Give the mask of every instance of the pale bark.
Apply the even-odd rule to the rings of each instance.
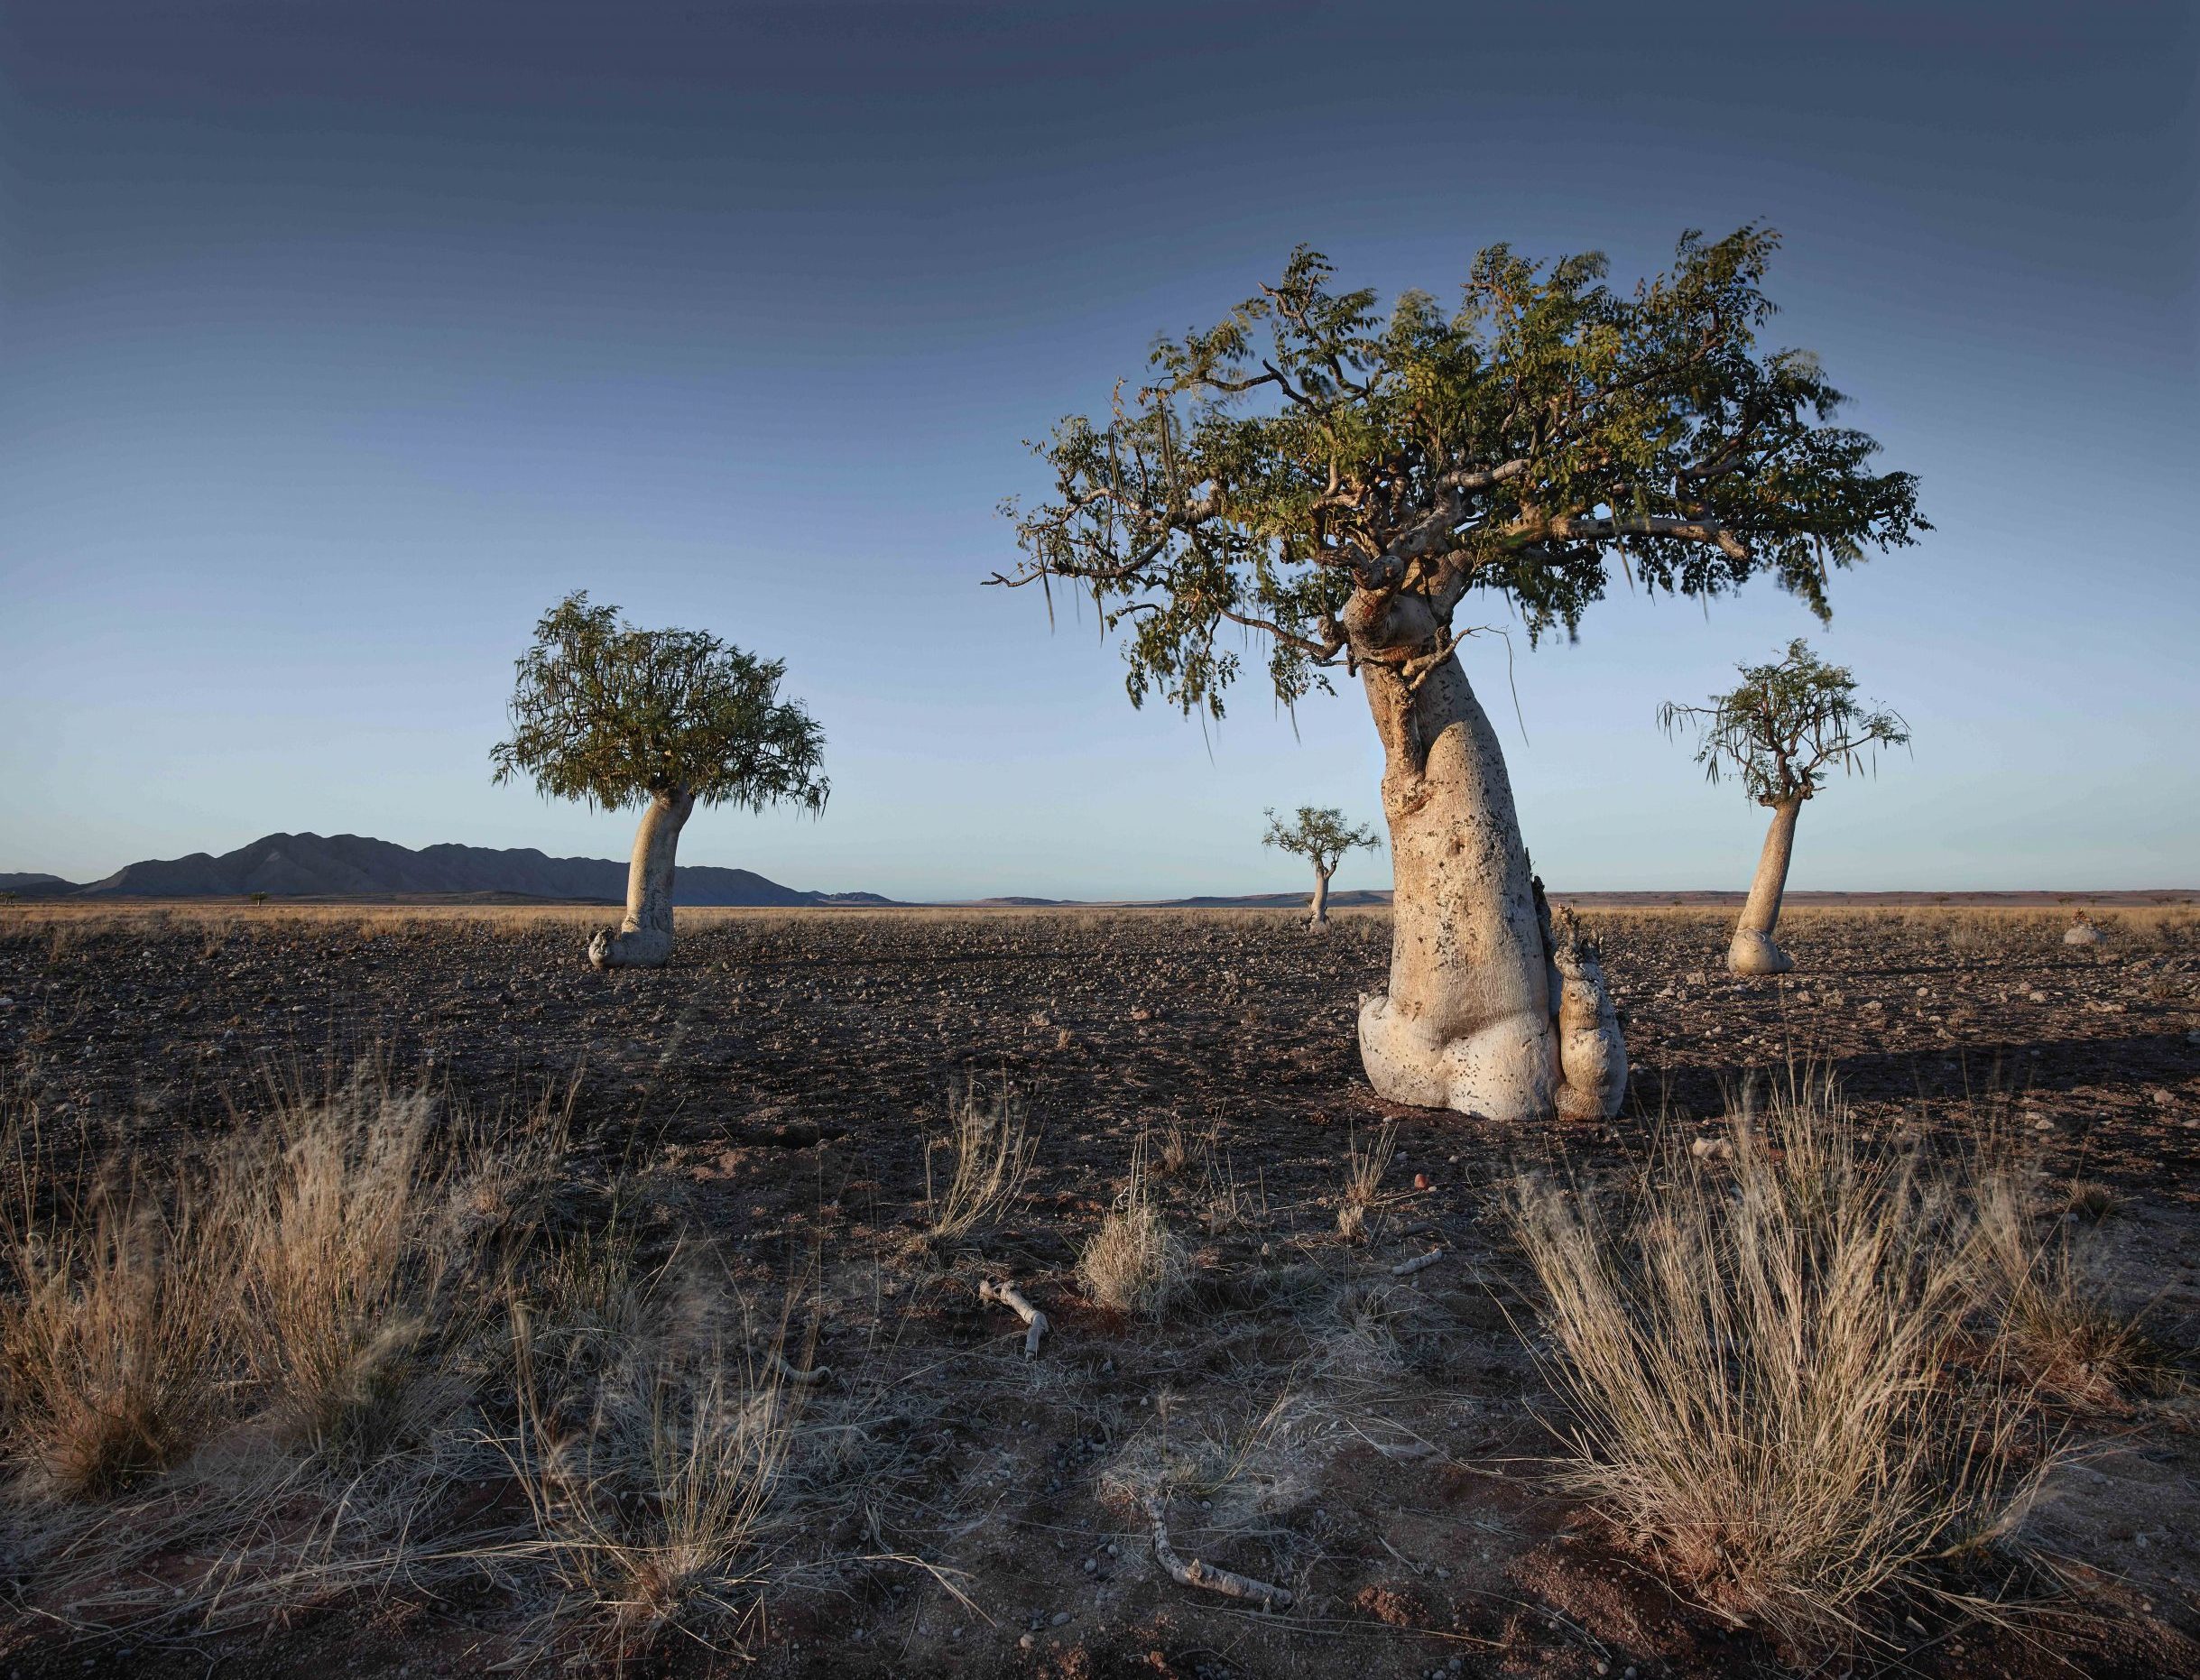
[[[1583,941],[1552,937],[1543,923],[1498,739],[1426,603],[1410,593],[1382,599],[1363,593],[1345,614],[1386,759],[1382,794],[1394,866],[1393,948],[1388,990],[1364,999],[1358,1023],[1364,1066],[1376,1092],[1394,1102],[1465,1112],[1504,1122],[1614,1114],[1624,1094],[1626,1057],[1600,965]]]
[[[1790,862],[1795,828],[1803,800],[1792,798],[1777,804],[1748,897],[1729,948],[1728,967],[1733,974],[1748,975],[1775,974],[1791,971],[1794,962],[1773,941]]]
[[[631,854],[626,913],[618,932],[599,931],[589,943],[589,958],[594,967],[662,966],[669,961],[673,939],[672,892],[678,837],[693,809],[694,795],[684,788],[654,794],[642,814]]]
[[[1317,886],[1312,896],[1308,931],[1317,934],[1326,932],[1329,925],[1326,912],[1331,872],[1317,869]]]

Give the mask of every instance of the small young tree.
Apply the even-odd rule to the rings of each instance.
[[[1847,669],[1826,664],[1798,638],[1774,663],[1739,667],[1742,684],[1699,706],[1669,702],[1659,707],[1659,724],[1669,733],[1692,729],[1699,738],[1696,757],[1714,784],[1729,775],[1739,777],[1748,796],[1774,812],[1758,866],[1728,954],[1728,967],[1738,975],[1787,973],[1794,963],[1774,942],[1799,808],[1825,785],[1827,767],[1861,770],[1880,745],[1907,745],[1910,732],[1899,714],[1863,706],[1854,699],[1855,683]]]
[[[1106,628],[1127,627],[1128,693],[1217,714],[1241,664],[1224,631],[1268,639],[1268,678],[1281,702],[1296,703],[1340,667],[1360,678],[1386,759],[1382,788],[1396,882],[1390,983],[1362,1006],[1358,1030],[1368,1077],[1384,1097],[1509,1120],[1614,1113],[1624,1092],[1625,1055],[1599,965],[1539,909],[1498,740],[1459,663],[1456,613],[1476,590],[1520,614],[1530,636],[1575,628],[1617,569],[1642,588],[1708,598],[1768,572],[1823,614],[1828,572],[1921,530],[1911,476],[1867,471],[1872,439],[1829,422],[1842,401],[1807,352],[1757,347],[1772,307],[1759,289],[1777,237],[1749,226],[1716,243],[1684,235],[1673,271],[1623,293],[1607,289],[1594,254],[1539,266],[1495,246],[1476,260],[1455,312],[1409,291],[1382,315],[1371,291],[1332,291],[1329,263],[1309,250],[1215,327],[1158,345],[1153,381],[1100,420],[1069,417],[1035,448],[1053,471],[1052,494],[1028,512],[1010,503],[1024,558],[997,584],[1088,590]]]
[[[1382,843],[1372,828],[1348,826],[1340,809],[1301,807],[1289,825],[1270,808],[1265,813],[1270,824],[1262,844],[1306,858],[1315,869],[1316,885],[1310,904],[1308,932],[1326,934],[1329,926],[1326,915],[1329,882],[1345,854],[1354,848],[1378,848]]]
[[[586,592],[575,592],[538,622],[535,642],[517,661],[517,682],[511,706],[512,738],[492,750],[497,784],[524,772],[546,796],[578,798],[605,809],[644,808],[632,852],[625,917],[618,931],[596,933],[588,948],[594,966],[662,966],[673,945],[672,889],[678,838],[694,807],[730,803],[756,811],[783,801],[821,813],[830,787],[820,772],[823,733],[800,704],[776,698],[784,663],[757,658],[702,632],[638,629],[622,623],[615,605],[590,606]]]

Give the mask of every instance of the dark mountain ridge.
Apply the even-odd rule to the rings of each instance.
[[[263,892],[272,897],[512,896],[568,901],[624,902],[629,864],[620,860],[552,857],[532,848],[503,850],[443,843],[418,850],[374,838],[350,835],[326,835],[273,834],[220,856],[199,853],[178,859],[137,862],[98,882],[75,887],[51,877],[23,878],[27,893],[79,899],[233,897]],[[790,889],[744,869],[681,864],[675,876],[674,903],[688,906],[789,906],[892,902],[871,893],[830,894]]]

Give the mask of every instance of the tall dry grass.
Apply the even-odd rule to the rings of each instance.
[[[220,1386],[239,1326],[233,1297],[237,1258],[235,1231],[203,1206],[204,1177],[194,1193],[168,1203],[134,1177],[97,1189],[62,1220],[42,1219],[29,1177],[19,1173],[14,1203],[0,1218],[0,1265],[7,1276],[0,1297],[0,1413],[8,1420],[15,1468],[29,1484],[66,1498],[115,1493],[171,1465],[197,1446],[222,1414]]]
[[[950,1157],[944,1178],[935,1182],[934,1145],[928,1143],[924,1158],[929,1242],[942,1246],[960,1242],[997,1222],[1013,1203],[1035,1162],[1040,1139],[1028,1120],[1024,1106],[1004,1080],[988,1095],[974,1078],[963,1086],[954,1101],[947,1134],[936,1144]]]
[[[737,1638],[760,1606],[773,1541],[784,1530],[785,1515],[774,1502],[792,1441],[794,1405],[771,1370],[730,1358],[722,1343],[698,1348],[660,1345],[652,1358],[625,1364],[592,1389],[587,1417],[578,1426],[542,1380],[527,1316],[522,1314],[514,1331],[519,1426],[494,1441],[528,1505],[534,1537],[506,1553],[545,1565],[558,1593],[547,1615],[553,1644],[587,1657],[622,1663],[645,1654],[676,1629],[708,1644],[707,1625],[724,1622]]]
[[[1183,1242],[1171,1227],[1153,1183],[1146,1140],[1142,1135],[1133,1146],[1130,1171],[1114,1203],[1078,1253],[1076,1272],[1088,1297],[1098,1305],[1127,1314],[1155,1315],[1163,1313],[1183,1288],[1188,1264]]]
[[[1396,1122],[1386,1122],[1364,1142],[1355,1134],[1348,1144],[1345,1180],[1337,1202],[1336,1223],[1338,1234],[1349,1243],[1373,1239],[1386,1198],[1381,1184],[1395,1153]]]
[[[1732,1118],[1729,1162],[1665,1149],[1646,1181],[1611,1210],[1596,1193],[1532,1180],[1517,1197],[1513,1223],[1541,1288],[1548,1376],[1568,1406],[1563,1482],[1595,1500],[1669,1575],[1715,1612],[1809,1648],[1838,1644],[1863,1633],[1862,1606],[1888,1590],[1936,1591],[1939,1563],[2007,1535],[2049,1461],[1987,1266],[1988,1220],[1978,1178],[1964,1166],[1908,1154],[1866,1157],[1831,1078],[1799,1073]]]

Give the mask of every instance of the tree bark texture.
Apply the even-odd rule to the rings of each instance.
[[[683,788],[653,794],[639,823],[631,855],[625,917],[617,933],[598,932],[589,945],[589,958],[594,967],[660,967],[669,961],[673,941],[672,891],[678,840],[694,806],[693,794]]]
[[[1388,989],[1364,998],[1358,1024],[1364,1066],[1377,1093],[1396,1103],[1451,1109],[1505,1122],[1615,1114],[1625,1092],[1626,1054],[1599,962],[1571,926],[1554,931],[1539,905],[1500,744],[1455,655],[1444,647],[1428,603],[1409,593],[1386,601],[1357,596],[1346,614],[1371,710],[1386,752],[1382,795],[1394,867],[1393,947]]]
[[[1734,974],[1747,975],[1774,974],[1791,971],[1794,962],[1773,941],[1791,857],[1794,833],[1802,800],[1797,798],[1776,805],[1755,874],[1728,953],[1728,968]]]

